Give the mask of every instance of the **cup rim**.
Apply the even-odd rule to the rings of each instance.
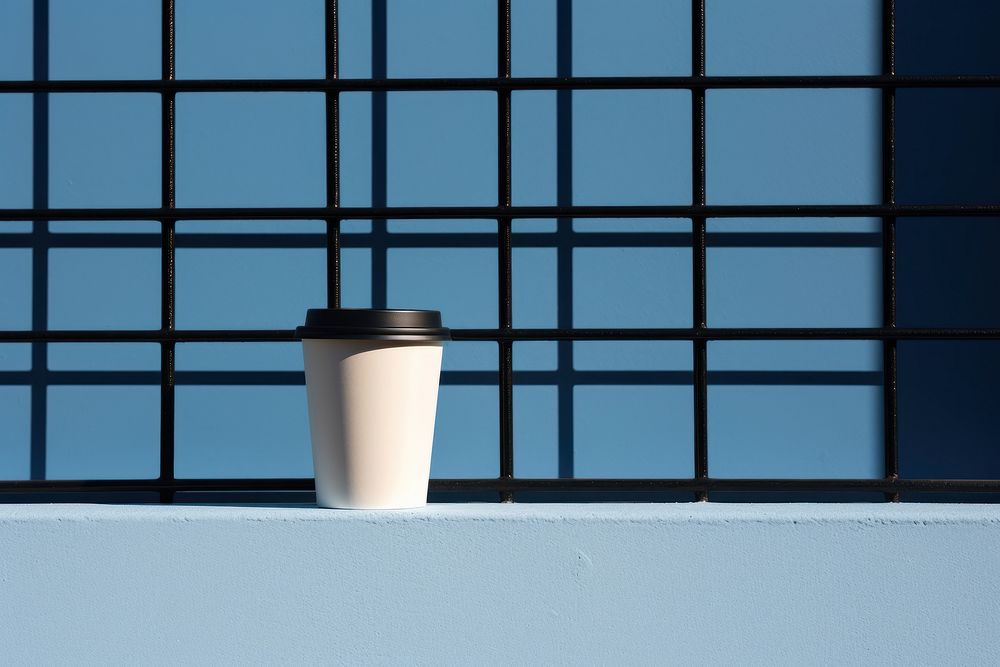
[[[409,341],[442,341],[451,339],[450,329],[442,326],[440,311],[432,310],[402,309],[326,308],[308,309],[305,323],[295,329],[296,339],[400,340]]]

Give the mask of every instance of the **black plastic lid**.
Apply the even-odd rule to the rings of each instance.
[[[308,309],[305,324],[296,329],[296,337],[303,339],[356,339],[429,341],[450,340],[450,331],[442,326],[440,311],[430,310],[371,309]]]

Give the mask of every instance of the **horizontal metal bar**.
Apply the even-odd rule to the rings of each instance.
[[[159,330],[77,330],[51,331],[0,331],[0,342],[166,342],[242,342],[265,341],[296,341],[293,329],[285,330],[175,330],[171,331]]]
[[[707,236],[707,247],[746,248],[764,247],[769,248],[879,248],[883,237],[880,232],[709,232]],[[181,233],[176,235],[176,248],[228,249],[239,248],[292,249],[326,248],[326,233]],[[573,247],[691,247],[692,234],[685,232],[657,232],[623,231],[619,232],[571,232]],[[382,237],[385,248],[495,248],[496,234],[466,232],[444,233],[394,232]],[[161,243],[160,233],[62,233],[47,235],[46,248],[159,248]],[[566,237],[561,232],[534,232],[512,234],[512,247],[553,247]],[[342,248],[369,248],[374,245],[368,232],[353,233],[341,231],[340,242]],[[37,241],[30,233],[0,234],[0,248],[33,247]]]
[[[556,385],[563,381],[578,385],[692,385],[693,371],[635,370],[568,370],[513,370],[513,383],[519,385]],[[707,380],[709,385],[769,385],[773,386],[802,385],[843,386],[850,385],[878,386],[882,384],[882,373],[878,371],[819,371],[756,370],[752,371],[707,371]],[[48,385],[160,385],[160,371],[85,370],[0,371],[0,386],[27,385],[38,382]],[[175,385],[271,386],[282,385],[305,385],[304,373],[300,371],[260,370],[242,370],[214,371],[175,371]],[[498,380],[499,370],[443,370],[440,383],[447,385],[495,386]]]
[[[710,478],[698,480],[694,479],[515,479],[508,480],[458,480],[431,480],[431,490],[462,490],[561,491],[597,490],[668,491],[793,491],[838,492],[864,491],[883,492],[906,491],[937,492],[1000,492],[1000,480],[943,480],[923,479],[917,480],[893,479],[724,479]]]
[[[994,87],[1000,85],[1000,75],[936,75],[906,76],[874,75],[804,76],[646,76],[602,77],[436,78],[338,79],[236,79],[148,80],[94,80],[0,81],[0,93],[84,93],[143,92],[150,93],[173,92],[333,92],[408,91],[482,91],[624,89],[673,89],[696,90],[719,89],[858,88],[949,88]]]
[[[855,217],[1000,216],[1000,204],[978,205],[942,205],[832,204],[828,205],[650,205],[631,206],[619,205],[595,206],[410,206],[388,207],[326,207],[178,208],[174,209],[150,208],[102,208],[0,209],[0,221],[50,220],[55,221],[132,220],[155,220],[166,218],[181,220],[220,220],[243,219],[296,220],[336,217],[343,219],[391,219],[398,220],[443,219],[494,219],[500,217],[530,219],[547,218],[640,218],[704,216],[715,218],[747,217],[752,218],[797,217]]]
[[[954,340],[959,339],[1000,340],[1000,329],[994,328],[742,328],[708,328],[593,329],[452,329],[452,339],[458,341],[622,340]],[[281,330],[120,330],[0,331],[0,342],[218,342],[295,341],[294,329]]]
[[[904,491],[942,493],[1000,492],[1000,480],[906,479],[689,479],[488,479],[435,479],[430,482],[430,491],[599,491],[748,491],[852,492],[865,491],[888,493]],[[314,491],[314,480],[310,478],[260,479],[228,479],[136,480],[120,479],[98,480],[42,480],[0,481],[0,493],[163,491]]]
[[[1000,339],[1000,329],[911,328],[706,328],[645,329],[514,329],[508,332],[486,329],[452,329],[453,340],[700,340],[897,340]]]

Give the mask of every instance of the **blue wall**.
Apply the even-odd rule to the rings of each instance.
[[[20,664],[291,664],[657,664],[670,663],[812,664],[991,664],[1000,648],[998,621],[1000,587],[994,555],[1000,547],[1000,517],[992,506],[893,505],[482,505],[468,504],[386,513],[294,509],[39,505],[0,508],[0,641],[6,662]]]
[[[1000,374],[1000,344],[994,341],[968,342],[907,342],[899,344],[900,424],[902,475],[917,477],[933,474],[956,478],[988,478],[1000,475],[1000,456],[997,435],[1000,430],[1000,396],[996,379]],[[1000,196],[1000,130],[996,121],[1000,103],[1000,91],[993,89],[967,90],[905,90],[897,92],[897,200],[903,203],[979,204],[997,201]],[[1000,245],[1000,219],[901,218],[898,229],[899,287],[898,317],[900,326],[993,327],[1000,325],[1000,267],[995,259]],[[1000,5],[970,1],[944,4],[921,0],[899,4],[897,48],[899,74],[980,74],[997,72],[1000,53],[990,27],[1000,21]]]
[[[520,476],[690,476],[693,470],[692,350],[689,343],[515,343],[515,472]],[[881,351],[877,342],[712,342],[708,349],[710,475],[722,477],[878,477],[882,475]],[[50,478],[157,476],[159,348],[149,344],[2,344],[0,353],[0,476],[15,479],[32,475],[31,441],[45,439],[46,457],[33,470]],[[690,203],[690,95],[685,91],[516,92],[512,97],[514,204]],[[707,93],[707,194],[709,203],[878,203],[881,197],[880,95],[870,90],[714,90]],[[518,220],[514,222],[514,325],[518,327],[671,327],[691,324],[690,221],[648,220]],[[874,219],[708,220],[708,318],[711,326],[876,326],[881,324],[880,222]],[[0,207],[159,205],[159,99],[155,94],[52,94],[44,117],[33,112],[31,95],[0,94]],[[342,202],[346,205],[494,204],[496,200],[496,102],[492,92],[400,93],[342,95]],[[322,93],[183,93],[177,97],[177,193],[179,206],[305,206],[325,204]],[[139,221],[50,223],[35,234],[53,249],[33,257],[30,223],[2,224],[0,236],[0,329],[159,328],[159,224]],[[309,476],[311,472],[303,391],[298,383],[227,387],[219,373],[301,372],[295,344],[178,344],[177,473],[183,476]],[[292,328],[308,307],[326,303],[321,221],[178,222],[177,323],[180,328]],[[491,220],[425,221],[344,223],[344,305],[439,308],[453,328],[497,326],[496,223]],[[617,3],[514,0],[513,69],[514,76],[684,74],[690,71],[690,4],[683,0]],[[1000,356],[994,343],[900,344],[901,472],[912,477],[986,477],[1000,473],[994,445],[998,410],[991,384]],[[708,74],[871,74],[881,71],[879,1],[708,0]],[[341,0],[342,77],[495,76],[495,4],[492,0],[427,2]],[[181,78],[315,78],[323,76],[322,1],[177,0],[177,75]],[[995,91],[898,91],[897,198],[901,203],[980,203],[996,199]],[[994,220],[899,220],[899,325],[996,326]],[[159,77],[159,1],[50,0],[46,75],[54,79]],[[433,468],[435,477],[492,477],[498,473],[497,349],[494,344],[465,342],[448,345]],[[896,8],[899,73],[993,73],[997,50],[985,29],[997,17],[985,3],[907,2]],[[32,2],[11,0],[0,7],[0,79],[29,79],[33,74]],[[74,371],[129,372],[129,380],[97,387],[64,383]],[[48,143],[48,151],[32,147],[33,123]],[[113,242],[87,242],[96,232],[116,234]]]

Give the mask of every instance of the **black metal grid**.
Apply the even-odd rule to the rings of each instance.
[[[169,503],[177,492],[241,491],[245,492],[308,491],[314,487],[311,479],[175,479],[174,472],[175,343],[193,341],[292,341],[292,330],[177,330],[175,323],[175,222],[180,219],[317,219],[326,221],[325,237],[245,235],[240,244],[258,247],[325,247],[327,252],[327,290],[331,307],[340,305],[340,257],[342,220],[373,219],[372,238],[385,233],[381,223],[388,219],[477,218],[497,220],[499,328],[454,330],[455,340],[496,342],[499,346],[500,446],[498,479],[432,480],[433,491],[495,492],[502,501],[515,500],[517,492],[630,492],[685,492],[704,501],[715,491],[875,492],[897,501],[901,491],[961,492],[1000,491],[1000,480],[899,479],[896,423],[896,344],[899,340],[1000,339],[1000,329],[899,328],[895,326],[895,228],[897,216],[1000,216],[1000,205],[902,206],[895,204],[894,103],[896,88],[1000,87],[1000,76],[896,76],[894,64],[894,0],[883,0],[882,74],[870,76],[707,76],[705,69],[705,0],[692,0],[692,76],[652,77],[573,77],[569,67],[571,0],[559,0],[557,77],[513,78],[511,71],[511,0],[497,0],[497,78],[453,79],[387,79],[384,57],[385,0],[373,0],[373,23],[382,23],[381,44],[374,38],[372,79],[346,80],[338,78],[338,0],[325,2],[326,74],[322,80],[176,80],[173,0],[162,0],[162,73],[159,81],[48,81],[46,30],[36,30],[34,81],[0,82],[0,92],[34,93],[35,143],[47,146],[47,94],[54,92],[156,92],[162,97],[162,199],[160,209],[48,209],[47,176],[36,162],[33,208],[0,210],[0,221],[31,220],[34,228],[27,241],[0,236],[0,246],[27,245],[33,248],[35,305],[31,331],[0,331],[0,342],[32,342],[32,369],[45,369],[47,341],[150,341],[161,345],[161,372],[103,372],[105,382],[159,383],[161,390],[160,477],[154,480],[44,480],[45,382],[32,381],[32,480],[0,482],[0,492],[151,492]],[[695,422],[693,479],[522,479],[514,477],[512,345],[515,341],[558,340],[560,366],[572,364],[572,340],[691,340]],[[884,446],[885,474],[882,479],[714,479],[708,469],[706,344],[710,340],[878,340],[883,342]],[[812,205],[718,206],[705,203],[705,90],[725,88],[865,88],[882,90],[882,203],[875,205]],[[511,196],[511,92],[517,90],[558,90],[557,114],[567,115],[573,89],[689,89],[692,93],[692,204],[676,206],[573,206],[567,180],[570,123],[560,122],[560,185],[556,206],[513,206]],[[562,310],[555,329],[515,329],[512,325],[512,219],[555,218],[560,229],[583,217],[686,217],[692,220],[693,327],[661,329],[573,329],[571,317]],[[706,321],[706,219],[710,217],[794,217],[881,217],[883,326],[864,328],[710,328]],[[374,113],[384,118],[386,92],[403,90],[493,90],[497,95],[498,143],[497,207],[388,207],[384,191],[374,192],[371,207],[340,207],[339,92],[372,91]],[[175,94],[200,91],[313,91],[326,93],[327,206],[294,208],[177,208],[175,194]],[[47,234],[50,220],[159,220],[163,228],[155,244],[161,251],[161,329],[144,331],[47,331],[45,299],[48,249],[64,244],[76,247],[151,247],[153,238],[89,234]],[[202,380],[227,383],[302,384],[301,373],[201,373]],[[666,234],[593,234],[595,244],[610,245],[620,238],[662,245]],[[94,373],[45,372],[64,384],[93,382]],[[206,247],[233,247],[226,235],[206,234],[188,242]],[[560,473],[572,472],[572,439],[560,444]],[[571,249],[558,245],[560,280],[571,267]],[[35,2],[35,25],[48,25],[48,2]],[[373,274],[384,273],[385,238],[381,236],[380,252],[373,255]],[[866,235],[837,235],[840,243],[870,244]],[[373,306],[384,306],[385,283],[373,290]],[[385,151],[385,136],[373,131],[373,152]],[[4,373],[9,382],[27,382],[29,373]],[[534,243],[551,246],[553,241],[540,234]]]

